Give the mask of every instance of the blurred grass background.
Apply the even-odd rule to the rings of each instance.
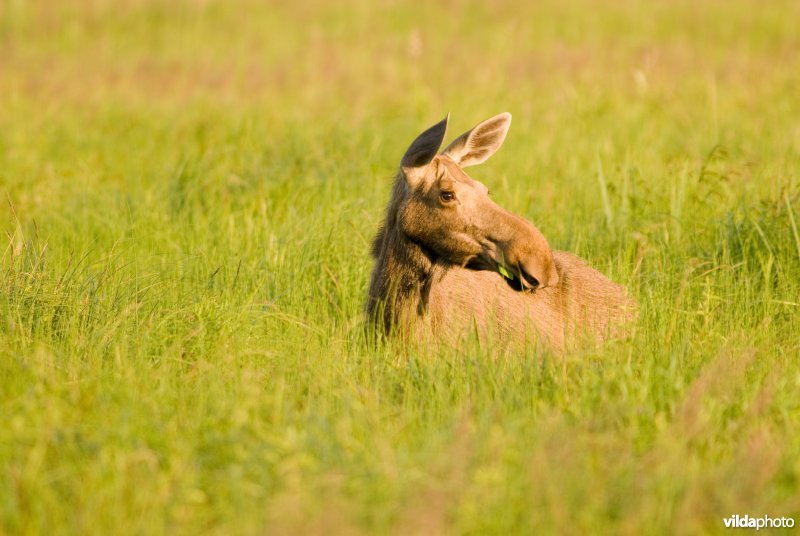
[[[0,531],[11,534],[510,533],[715,533],[730,514],[800,516],[800,234],[800,33],[800,4],[794,1],[442,2],[414,5],[398,2],[79,0],[75,2],[0,1],[0,218],[5,237],[0,293]],[[564,356],[512,355],[472,346],[451,352],[369,345],[362,339],[361,312],[370,266],[369,251],[399,159],[415,135],[451,111],[451,137],[501,110],[513,113],[515,123],[501,152],[470,174],[489,185],[498,203],[534,221],[555,247],[580,254],[636,294],[643,311],[632,340]]]

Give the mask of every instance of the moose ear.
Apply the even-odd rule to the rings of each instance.
[[[426,130],[414,140],[401,160],[401,167],[406,168],[414,168],[424,166],[431,162],[436,155],[443,141],[445,134],[447,125],[449,118],[449,114],[443,120]]]
[[[442,153],[447,155],[461,167],[466,167],[482,163],[497,151],[504,141],[511,123],[511,114],[505,112],[479,123],[474,128],[458,137]]]

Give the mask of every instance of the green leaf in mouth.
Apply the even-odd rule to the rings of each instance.
[[[510,280],[514,280],[515,278],[514,274],[507,269],[506,267],[501,264],[498,264],[498,272],[505,278]]]

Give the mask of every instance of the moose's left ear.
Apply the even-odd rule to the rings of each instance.
[[[511,123],[511,114],[506,112],[479,123],[474,128],[458,137],[441,153],[447,155],[461,167],[466,167],[482,163],[497,151],[503,143]]]
[[[427,165],[436,155],[443,141],[445,134],[447,125],[449,118],[449,114],[443,120],[428,129],[421,134],[414,140],[401,160],[401,167],[406,168],[415,168]]]

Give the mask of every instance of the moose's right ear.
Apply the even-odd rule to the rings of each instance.
[[[505,112],[480,123],[469,131],[461,135],[448,146],[443,152],[462,168],[482,163],[497,151],[503,143],[511,123],[511,114]]]
[[[414,168],[424,166],[431,162],[436,155],[443,141],[446,131],[447,124],[449,119],[449,114],[443,120],[426,130],[416,138],[408,149],[401,161],[401,167],[406,168]]]

